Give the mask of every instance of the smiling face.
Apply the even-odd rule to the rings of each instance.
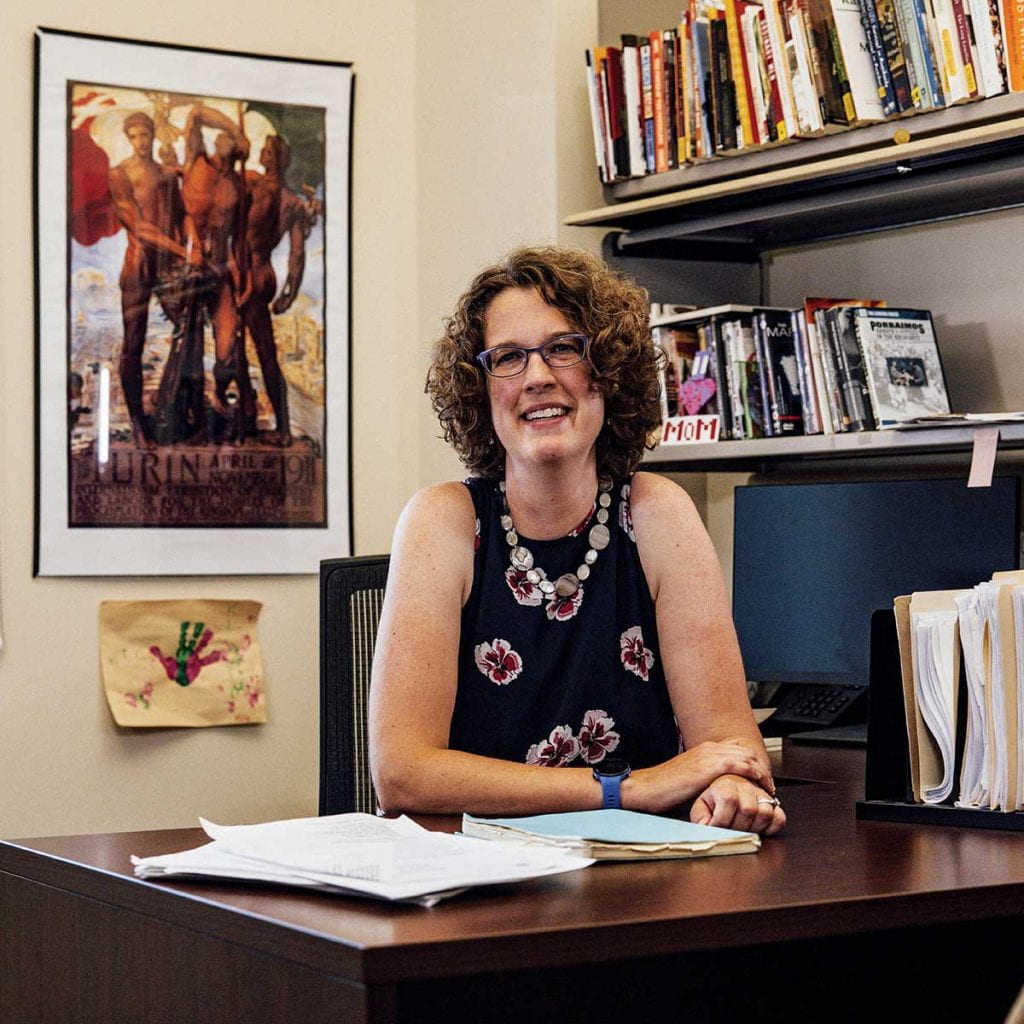
[[[506,472],[521,464],[524,469],[531,465],[577,460],[596,470],[595,444],[604,421],[604,398],[592,385],[589,363],[585,361],[569,367],[555,369],[546,364],[539,353],[531,353],[525,372],[510,378],[487,377],[492,423],[507,455]],[[484,346],[488,349],[506,345],[533,348],[556,336],[576,330],[559,309],[549,305],[535,288],[506,288],[492,300],[485,315]]]

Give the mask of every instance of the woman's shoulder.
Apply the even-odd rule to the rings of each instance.
[[[464,604],[472,578],[472,564],[476,526],[476,515],[470,493],[464,483],[448,482],[424,487],[415,493],[406,504],[395,532],[392,554],[392,562],[400,567],[407,580],[429,581],[427,589],[438,594],[444,593],[450,584],[453,599],[459,597]]]
[[[679,484],[664,475],[650,472],[636,472],[630,479],[630,502],[634,517],[673,515],[689,515],[696,510],[691,498]]]
[[[457,523],[468,521],[472,528],[474,513],[474,502],[467,482],[449,481],[424,487],[414,493],[407,503],[403,512],[403,520],[418,522],[423,519],[450,521]]]

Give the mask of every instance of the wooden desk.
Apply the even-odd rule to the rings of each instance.
[[[895,1020],[1001,1021],[1024,978],[1016,940],[1024,909],[1024,845],[1019,834],[855,821],[856,783],[781,785],[792,827],[785,838],[767,841],[759,854],[689,861],[597,865],[576,874],[470,893],[427,910],[259,886],[143,882],[132,877],[128,854],[150,855],[195,846],[202,840],[195,829],[0,842],[0,1019],[7,1024],[71,1022],[78,1024],[236,1024],[240,1022],[483,1021],[796,1021]],[[893,998],[885,990],[892,981],[902,986]]]

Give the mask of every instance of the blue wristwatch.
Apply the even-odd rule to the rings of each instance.
[[[631,774],[631,768],[625,760],[612,758],[604,760],[593,768],[593,776],[602,786],[602,808],[621,808],[620,790],[621,782]]]

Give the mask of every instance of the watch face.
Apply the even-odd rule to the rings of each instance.
[[[611,758],[607,758],[594,767],[595,774],[602,776],[624,776],[628,774],[630,770],[629,763],[622,759]]]

